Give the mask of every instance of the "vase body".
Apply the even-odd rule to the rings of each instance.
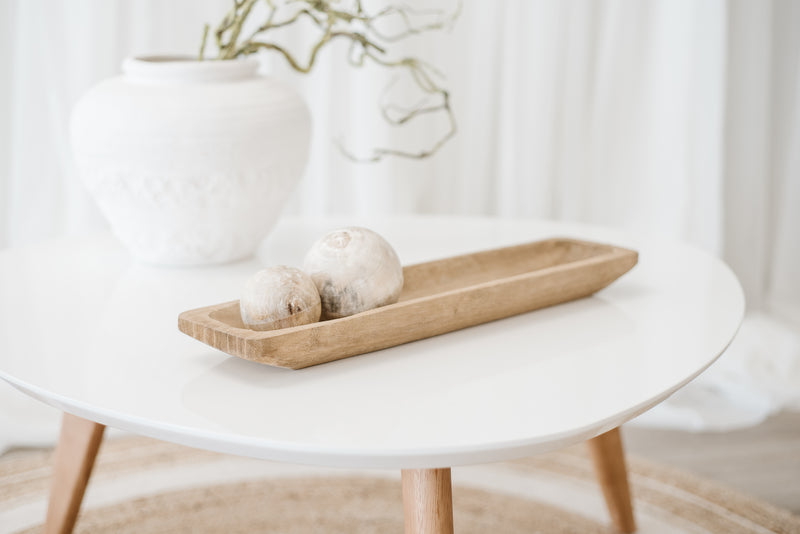
[[[113,231],[136,258],[149,263],[176,265],[197,265],[231,261],[251,255],[275,223],[295,183],[299,180],[307,162],[310,134],[310,117],[304,101],[294,90],[272,79],[257,75],[257,61],[193,61],[177,58],[152,57],[125,60],[122,75],[99,83],[83,96],[72,111],[71,132],[73,151],[81,178],[111,225]]]

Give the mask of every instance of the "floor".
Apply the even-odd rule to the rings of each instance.
[[[630,454],[684,470],[719,482],[800,515],[800,412],[785,412],[774,416],[758,426],[730,432],[703,432],[699,433],[648,429],[629,425],[623,426],[623,438],[626,451]]]
[[[758,426],[736,431],[721,433],[695,433],[661,430],[652,430],[628,426],[623,426],[623,437],[626,450],[631,454],[686,470],[720,482],[800,515],[800,412],[783,412],[772,417]]]

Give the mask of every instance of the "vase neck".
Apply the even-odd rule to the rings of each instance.
[[[226,82],[250,79],[257,77],[258,63],[255,59],[235,60],[209,60],[201,61],[185,56],[144,56],[125,59],[122,64],[122,70],[126,78],[134,81],[148,83],[205,83]]]

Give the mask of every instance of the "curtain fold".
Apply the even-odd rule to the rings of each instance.
[[[768,253],[771,258],[766,285],[768,311],[788,322],[800,328],[800,212],[797,208],[800,201],[800,3],[784,0],[778,3],[773,15],[771,112],[773,119],[771,136],[772,146],[770,151],[772,179],[770,185],[773,217],[771,222]]]
[[[310,76],[296,75],[278,55],[261,54],[263,70],[292,84],[306,97],[314,120],[311,160],[284,213],[309,216],[409,213],[441,213],[578,220],[688,241],[726,259],[745,287],[751,313],[730,352],[686,395],[716,395],[743,416],[714,420],[714,413],[689,415],[679,400],[650,415],[651,424],[705,427],[747,424],[797,400],[800,387],[800,217],[796,208],[800,194],[800,4],[791,0],[613,1],[507,0],[499,3],[465,0],[460,18],[451,30],[419,37],[401,46],[401,52],[423,56],[445,73],[458,124],[458,135],[429,161],[388,160],[378,164],[357,165],[340,155],[332,140],[341,136],[347,147],[362,153],[377,145],[423,146],[441,133],[442,123],[427,119],[408,130],[388,128],[378,117],[378,102],[393,76],[377,69],[357,70],[346,65],[347,46],[335,44],[324,51]],[[228,0],[75,0],[68,4],[43,0],[13,0],[0,4],[0,66],[6,74],[0,88],[0,247],[15,246],[59,235],[82,233],[107,226],[75,176],[67,137],[70,107],[92,84],[118,73],[122,58],[133,54],[197,52],[204,22],[217,22],[229,6]],[[292,51],[309,42],[311,27],[284,34]],[[391,94],[402,102],[415,99],[398,84]],[[444,0],[435,4],[450,10],[456,3]],[[17,395],[6,387],[0,395]]]

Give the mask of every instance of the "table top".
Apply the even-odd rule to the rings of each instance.
[[[252,260],[214,267],[162,268],[134,263],[110,234],[59,240],[0,252],[0,377],[24,392],[62,410],[114,427],[182,444],[239,455],[298,463],[345,467],[428,468],[495,461],[536,454],[585,440],[615,427],[656,405],[704,370],[723,352],[737,331],[745,309],[740,285],[728,267],[707,253],[679,243],[651,240],[597,227],[551,222],[439,217],[410,217],[402,219],[281,221]],[[376,352],[296,371],[271,367],[231,357],[177,331],[177,315],[185,310],[238,298],[245,279],[265,264],[301,265],[305,250],[328,230],[356,223],[377,230],[393,244],[404,264],[558,236],[598,241],[639,250],[639,264],[630,272],[592,297]]]

